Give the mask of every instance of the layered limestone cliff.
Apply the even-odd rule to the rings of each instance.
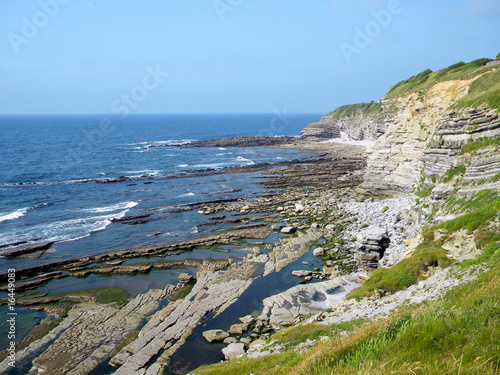
[[[347,141],[357,141],[366,140],[373,141],[380,137],[387,129],[394,118],[393,114],[384,108],[382,113],[375,114],[366,114],[360,113],[349,116],[342,117],[338,119],[331,115],[323,116],[319,122],[310,124],[301,131],[303,135],[309,137],[314,137],[322,139],[341,139]]]
[[[497,111],[489,109],[485,106],[478,109],[463,109],[459,111],[451,109],[453,104],[467,93],[472,82],[480,76],[469,79],[440,82],[434,85],[426,94],[412,93],[394,101],[397,111],[393,120],[369,152],[366,172],[362,189],[374,193],[406,193],[430,186],[440,181],[449,170],[455,168],[466,168],[463,182],[474,181],[490,178],[500,171],[500,154],[491,150],[487,152],[483,150],[475,156],[463,152],[464,146],[479,140],[499,138],[500,134],[500,121]]]

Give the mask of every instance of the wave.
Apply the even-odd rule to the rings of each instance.
[[[189,166],[188,164],[183,164],[175,166],[178,167],[185,168]]]
[[[159,141],[155,141],[151,142],[151,143],[156,145],[175,146],[184,145],[192,143],[197,140],[191,139],[183,139],[179,140],[171,140]]]
[[[240,162],[245,162],[247,166],[248,165],[253,165],[255,164],[252,160],[244,158],[245,157],[239,156],[235,159]]]
[[[73,241],[90,236],[92,233],[104,230],[111,224],[113,219],[119,219],[125,216],[128,209],[112,214],[73,219],[62,220],[25,227],[21,231],[17,230],[8,234],[0,235],[0,245],[24,241],[32,242],[33,238],[37,238],[37,242],[60,242]]]
[[[83,209],[84,212],[99,213],[110,212],[127,209],[134,207],[138,205],[138,202],[134,201],[131,201],[127,202],[123,202],[108,206],[100,207],[93,208]]]
[[[182,194],[178,196],[176,197],[178,198],[180,198],[193,196],[197,195],[191,192],[188,193]]]
[[[19,209],[12,212],[6,214],[4,213],[0,213],[0,222],[1,222],[9,220],[14,220],[19,218],[25,215],[28,210],[32,209],[32,207],[24,207],[26,208]]]
[[[147,176],[149,176],[147,177],[156,176],[162,172],[160,170],[156,170],[144,169],[146,170],[132,171],[127,171],[124,173],[131,174],[131,175],[125,176],[131,178]]]

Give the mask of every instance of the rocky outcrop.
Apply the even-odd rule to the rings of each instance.
[[[356,254],[356,257],[363,268],[370,270],[378,268],[379,262],[383,257],[386,250],[389,246],[390,240],[385,229],[379,227],[375,227],[363,231],[358,234],[357,239],[358,250]]]
[[[245,347],[243,343],[230,343],[226,348],[222,349],[222,351],[224,355],[226,360],[241,358],[245,356]]]
[[[246,137],[236,137],[219,140],[200,141],[190,144],[190,146],[201,147],[253,147],[272,146],[276,146],[280,145],[287,144],[294,140],[294,137],[266,137],[248,136]]]
[[[393,120],[393,114],[386,112],[384,114],[373,116],[360,114],[353,116],[349,116],[337,119],[329,115],[322,117],[319,122],[310,124],[301,131],[304,136],[328,139],[340,138],[348,141],[375,140],[381,136],[386,130],[388,126]]]
[[[125,347],[111,359],[111,364],[118,367],[116,374],[136,374],[139,369],[149,369],[153,366],[160,366],[166,362],[174,351],[184,343],[205,316],[211,311],[218,315],[238,299],[253,281],[252,275],[255,271],[251,263],[244,267],[234,267],[224,272],[198,272],[197,281],[190,293],[185,298],[170,303],[163,309],[157,312],[141,330],[137,339]],[[203,337],[221,342],[228,334],[222,331],[213,335],[205,333]],[[150,363],[154,357],[156,363]]]
[[[203,334],[202,334],[206,341],[210,343],[215,342],[220,342],[225,341],[223,340],[230,336],[229,335],[228,333],[224,331],[219,329],[214,329],[216,330],[211,330],[203,332]]]
[[[321,282],[295,286],[283,292],[264,299],[263,303],[264,307],[261,315],[258,319],[263,320],[269,319],[270,324],[278,326],[289,326],[301,320],[301,317],[318,313],[324,311],[343,299],[348,292],[358,285],[358,278],[356,273],[348,276],[338,277],[332,280]]]
[[[9,250],[3,251],[0,255],[7,259],[14,258],[24,256],[29,256],[40,255],[51,246],[54,242],[45,242],[47,243],[42,243],[30,245],[27,245]]]
[[[497,153],[473,157],[465,161],[461,149],[470,141],[476,141],[481,138],[492,139],[500,135],[500,122],[497,111],[485,109],[455,111],[450,108],[457,100],[466,94],[470,84],[479,76],[466,80],[447,81],[437,83],[424,95],[413,93],[405,97],[397,99],[394,104],[398,109],[393,121],[389,125],[386,132],[377,141],[368,155],[367,166],[362,189],[374,193],[389,193],[393,194],[408,193],[418,188],[423,179],[428,179],[426,187],[439,181],[450,168],[455,168],[467,164],[463,182],[476,181],[491,177],[500,171],[500,160]]]
[[[61,374],[83,375],[89,373],[100,363],[109,357],[114,348],[122,342],[126,334],[137,328],[142,320],[158,307],[161,301],[175,289],[169,284],[164,290],[153,289],[144,294],[138,296],[121,309],[111,305],[91,304],[81,304],[73,308],[69,314],[68,321],[64,320],[59,326],[65,329],[50,347],[33,361],[34,368],[40,372],[44,372],[56,375]]]
[[[483,108],[463,111],[461,113],[451,112],[441,119],[430,142],[421,159],[425,165],[424,176],[429,180],[440,181],[450,168],[454,168],[464,165],[465,173],[463,177],[463,182],[472,182],[490,178],[500,172],[500,154],[486,150],[467,155],[460,151],[469,143],[487,139],[500,138],[500,120],[497,111]]]

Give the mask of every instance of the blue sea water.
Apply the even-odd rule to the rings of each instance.
[[[209,169],[297,159],[310,155],[303,151],[262,148],[220,148],[188,147],[194,141],[240,136],[263,135],[267,136],[300,135],[300,130],[309,123],[319,120],[320,114],[276,114],[173,115],[130,115],[124,119],[97,115],[17,116],[0,116],[0,254],[16,243],[57,242],[40,257],[31,259],[0,259],[0,274],[11,267],[17,269],[70,258],[145,245],[172,243],[207,234],[214,227],[200,226],[207,219],[195,212],[169,213],[172,208],[196,202],[247,196],[261,192],[265,189],[259,182],[258,173],[212,175],[197,177],[186,176],[186,171]],[[114,218],[152,213],[153,220],[137,226],[111,222]]]

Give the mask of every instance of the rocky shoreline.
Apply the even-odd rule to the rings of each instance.
[[[236,301],[255,279],[280,271],[301,257],[321,238],[328,235],[333,229],[309,222],[311,213],[327,215],[325,196],[334,201],[338,197],[347,196],[350,190],[360,182],[365,164],[363,148],[319,143],[294,138],[286,140],[287,147],[308,148],[319,154],[315,158],[258,167],[265,171],[265,186],[281,190],[267,196],[206,202],[191,205],[184,210],[194,210],[210,219],[206,224],[215,226],[225,222],[240,223],[229,231],[180,243],[124,250],[56,262],[19,270],[17,288],[19,305],[43,310],[60,316],[61,321],[50,334],[24,345],[20,355],[22,361],[37,353],[31,372],[42,370],[51,373],[65,373],[60,359],[55,353],[63,351],[73,359],[67,361],[75,374],[86,374],[107,358],[112,357],[110,363],[117,368],[116,373],[134,373],[140,368],[154,374],[167,363],[172,353],[181,346],[208,313],[218,315]],[[37,289],[53,280],[70,277],[85,278],[91,275],[105,276],[146,274],[155,269],[187,267],[195,267],[197,271],[195,283],[188,295],[180,300],[168,302],[169,296],[182,286],[168,286],[162,291],[151,291],[133,298],[125,307],[102,305],[86,297],[52,297],[46,294],[36,294]],[[186,259],[181,261],[158,259],[198,249],[239,244],[250,239],[254,240],[246,258],[240,259],[233,258],[214,260]],[[126,318],[123,314],[139,303],[149,300],[156,295],[156,304],[138,313],[141,318],[130,318],[135,322],[105,334],[102,338],[96,332],[108,332],[104,322]],[[28,245],[9,250],[11,258],[27,256],[47,250],[52,244]],[[111,356],[127,335],[139,328],[136,321],[145,319],[149,321],[139,332],[136,339]],[[253,333],[254,339],[265,338],[279,326],[272,327],[273,319],[263,318],[260,323],[263,336]],[[330,278],[329,268],[319,272],[311,272],[303,281]],[[282,234],[283,238],[274,244],[258,243],[274,231]],[[139,217],[124,217],[123,223],[131,225],[138,221],[151,219],[149,214]],[[53,304],[69,303],[75,306],[60,310],[51,308]],[[85,323],[87,314],[100,318],[92,320],[92,328]],[[237,219],[226,220],[225,215],[230,212],[238,214]],[[240,172],[238,167],[216,172],[229,173]],[[93,347],[92,342],[107,343],[103,348]],[[134,258],[153,260],[133,263]],[[83,335],[77,336],[71,332],[87,332]],[[5,283],[7,275],[3,274],[0,278]],[[159,309],[162,300],[167,305]],[[83,360],[88,355],[92,360]],[[276,147],[272,141],[268,146]],[[40,353],[41,347],[48,348]]]

